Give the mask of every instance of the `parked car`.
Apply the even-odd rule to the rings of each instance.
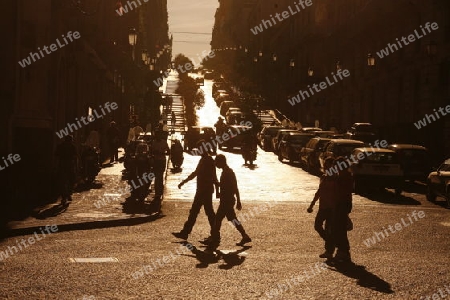
[[[397,154],[403,170],[404,172],[404,179],[412,181],[417,180],[425,182],[428,176],[431,171],[431,162],[427,148],[419,145],[405,144],[393,144],[388,146],[388,149],[395,151]]]
[[[212,127],[202,126],[190,126],[184,137],[184,147],[185,151],[189,151],[195,148],[198,141],[203,140],[208,143],[212,143],[211,144],[215,153],[217,150],[216,143],[211,141],[215,139],[215,132],[213,128]]]
[[[323,138],[331,138],[335,135],[337,134],[333,131],[325,131],[321,130],[323,131],[311,131],[313,132],[315,136]]]
[[[403,176],[403,170],[395,152],[389,149],[371,148],[355,148],[352,153],[352,154],[357,162],[351,165],[351,169],[353,174],[355,193],[361,194],[361,193],[370,188],[394,188],[396,194],[400,195],[402,190]]]
[[[225,101],[232,101],[229,94],[227,93],[220,93],[215,97],[215,101],[218,107],[219,106],[220,108],[221,103]]]
[[[427,194],[426,196],[428,201],[434,202],[438,196],[444,198],[447,202],[447,204],[450,208],[450,158],[444,161],[437,170],[432,172],[428,175],[427,182]]]
[[[224,95],[229,95],[227,90],[223,89],[218,89],[214,94],[213,92],[213,97],[217,103],[217,99],[221,94]]]
[[[213,98],[214,96],[218,90],[226,90],[227,86],[228,85],[223,82],[214,82],[212,88],[212,92]]]
[[[229,100],[225,100],[227,101],[223,101],[220,105],[220,115],[225,116],[227,111],[228,111],[229,108],[235,105],[233,101]]]
[[[371,123],[354,123],[348,131],[344,134],[344,138],[347,139],[357,140],[362,141],[366,143],[371,143],[373,144],[375,140],[379,139],[376,134],[375,129]]]
[[[279,129],[280,130],[285,128],[281,126],[266,126],[259,132],[257,136],[259,144],[264,151],[269,151],[273,149],[272,146],[272,140],[276,135]]]
[[[310,133],[289,132],[282,137],[279,145],[278,154],[278,160],[283,162],[283,159],[288,159],[290,163],[296,161],[300,161],[300,152],[303,147],[308,143],[310,139],[314,137],[314,135]]]
[[[225,117],[227,124],[232,125],[238,124],[243,120],[243,116],[242,112],[234,111],[228,111]]]
[[[323,151],[319,156],[320,168],[320,172],[325,173],[324,166],[324,161],[329,157],[336,158],[340,156],[349,157],[353,149],[360,147],[364,147],[364,143],[362,141],[358,141],[345,139],[331,139],[326,145]]]
[[[299,131],[304,132],[313,132],[322,131],[322,129],[318,127],[304,127]]]
[[[302,167],[308,172],[313,173],[319,172],[320,168],[319,156],[323,151],[325,146],[331,139],[327,138],[315,137],[310,139],[306,145],[301,149],[300,154],[300,159]]]
[[[227,126],[227,128],[226,132],[230,138],[225,141],[222,134],[222,138],[223,142],[219,144],[219,149],[228,148],[226,149],[230,149],[237,148],[235,147],[241,148],[243,139],[247,137],[246,135],[251,134],[253,134],[252,128],[247,126],[239,125],[230,125],[232,126]]]
[[[272,148],[274,153],[278,155],[278,151],[279,145],[283,136],[284,135],[289,133],[290,132],[294,132],[299,133],[299,131],[298,130],[290,129],[282,129],[278,131],[277,132],[276,136],[272,139]]]

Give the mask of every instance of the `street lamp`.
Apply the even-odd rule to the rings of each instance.
[[[256,62],[254,63],[258,62],[258,58],[256,56],[253,58],[253,62]]]
[[[368,56],[367,60],[368,66],[375,66],[375,58],[371,55],[373,54],[369,53]]]
[[[342,69],[342,65],[340,61],[337,61],[336,64],[336,70],[338,71]]]
[[[131,28],[129,32],[129,43],[132,47],[132,54],[133,62],[135,59],[135,46],[137,42],[137,34],[135,28]]]
[[[258,54],[260,58],[261,57],[263,56],[263,52],[260,50]]]
[[[312,67],[309,67],[307,72],[308,76],[309,77],[313,77],[314,73],[314,69],[313,71]]]
[[[277,55],[274,53],[272,56],[273,63],[274,62],[278,61],[277,60]]]
[[[290,61],[289,65],[291,68],[295,67],[295,60],[294,59],[290,59]]]

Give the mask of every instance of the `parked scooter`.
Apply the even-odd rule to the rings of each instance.
[[[178,169],[182,166],[184,159],[183,148],[180,141],[177,138],[173,143],[171,147],[170,154],[170,158],[174,169]]]
[[[98,148],[85,145],[81,155],[82,166],[81,167],[81,171],[83,179],[86,184],[92,184],[94,181],[100,170],[99,155],[100,151]]]

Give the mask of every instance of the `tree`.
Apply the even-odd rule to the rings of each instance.
[[[199,89],[194,79],[188,76],[181,78],[180,79],[179,85],[176,91],[176,93],[181,95],[184,99],[185,110],[187,125],[192,126],[196,125],[197,118],[196,113],[196,109],[202,108],[205,102],[203,91],[199,90]]]
[[[178,71],[180,79],[185,79],[183,78],[188,77],[188,72],[194,69],[194,65],[192,61],[187,57],[183,54],[177,54],[174,60],[174,63],[175,67]]]

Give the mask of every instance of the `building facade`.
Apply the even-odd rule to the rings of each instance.
[[[370,0],[310,1],[310,6],[301,7],[298,1],[275,1],[260,0],[255,2],[249,16],[249,28],[236,27],[227,31],[244,31],[252,33],[244,46],[249,49],[245,68],[255,68],[255,63],[259,64],[255,71],[245,75],[259,76],[254,80],[270,105],[275,106],[293,119],[309,126],[318,122],[325,130],[333,126],[343,131],[356,122],[370,122],[378,128],[381,136],[389,141],[417,143],[427,146],[438,160],[450,155],[450,117],[428,117],[432,121],[418,130],[414,124],[440,108],[450,104],[449,84],[450,76],[450,2],[441,0],[425,1],[416,0],[406,1]],[[351,75],[292,106],[288,100],[337,73],[339,69],[348,71]],[[275,18],[275,14],[288,10],[287,18],[281,21]],[[257,25],[262,25],[260,32],[253,34]],[[439,28],[430,29],[434,22]],[[401,40],[405,36],[407,44]],[[229,55],[237,55],[228,51]]]
[[[143,1],[98,1],[44,0],[40,1],[20,0],[8,0],[3,4],[7,15],[2,19],[3,25],[1,30],[7,42],[6,47],[2,47],[0,60],[4,73],[0,85],[0,94],[5,107],[0,112],[0,152],[3,157],[11,153],[20,155],[21,159],[17,164],[0,171],[0,180],[7,194],[6,199],[15,205],[45,203],[56,193],[55,180],[56,161],[54,155],[55,148],[61,141],[56,132],[97,110],[106,103],[117,102],[118,109],[71,133],[77,146],[81,146],[90,130],[95,129],[100,132],[101,140],[110,121],[115,120],[127,132],[131,105],[139,98],[144,98],[146,91],[153,86],[151,78],[159,75],[159,71],[166,68],[170,61],[170,39],[168,33],[167,0],[157,0],[147,3]],[[130,45],[130,32],[136,32],[135,45]],[[142,61],[143,49],[147,49],[149,60]],[[29,64],[24,61],[29,59]]]

